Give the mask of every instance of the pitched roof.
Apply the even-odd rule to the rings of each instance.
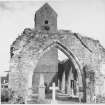
[[[47,3],[45,3],[42,7],[37,10],[35,14],[36,14],[41,11],[45,9],[46,8],[50,8],[48,10],[54,11],[53,12],[57,17],[57,14],[53,8]]]

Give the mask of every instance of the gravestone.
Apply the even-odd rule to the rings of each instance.
[[[71,84],[70,75],[68,78],[68,82],[67,91],[67,95],[68,93],[71,97]]]
[[[76,83],[76,87],[77,93],[76,91],[76,96],[79,97],[79,84],[78,79]]]
[[[43,74],[40,74],[40,78],[39,89],[39,94],[38,92],[39,96],[39,100],[40,99],[44,100],[45,98],[45,87],[44,82],[44,78]]]
[[[61,89],[64,94],[65,92],[65,73],[64,71],[62,78],[62,84]]]
[[[60,89],[60,80],[58,78],[58,86]]]
[[[86,97],[86,101],[88,104],[92,101],[90,101],[90,96],[88,94]]]
[[[71,87],[71,71],[73,70],[70,70],[68,78],[68,82],[67,93],[68,94],[71,96],[72,92]],[[72,68],[71,67],[71,69],[72,69]]]
[[[49,88],[52,90],[52,99],[51,103],[53,104],[56,103],[56,90],[59,89],[59,88],[55,86],[55,82],[54,84],[53,82],[52,87]]]
[[[89,103],[91,102],[90,91],[89,87],[87,87],[86,92],[86,102]]]
[[[93,103],[96,104],[96,96],[94,94],[93,99]]]
[[[6,82],[6,80],[4,80],[3,83],[4,85]]]
[[[71,97],[74,97],[74,93],[72,88],[71,91]]]
[[[70,72],[70,80],[71,84],[70,85],[71,91],[71,95],[69,96],[74,97],[74,79],[72,71],[72,67],[71,69]]]

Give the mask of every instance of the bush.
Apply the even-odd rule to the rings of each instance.
[[[15,96],[17,95],[13,96],[13,97],[10,101],[9,103],[14,104],[25,104],[24,98],[20,96]]]
[[[11,92],[10,91],[8,88],[2,88],[1,91],[1,102],[8,102],[10,99]]]
[[[25,102],[23,97],[19,96],[16,95],[15,92],[10,89],[6,88],[2,88],[1,91],[1,102],[3,103],[7,102],[5,103],[16,104],[24,104]]]
[[[105,96],[98,95],[96,99],[96,103],[105,103]]]

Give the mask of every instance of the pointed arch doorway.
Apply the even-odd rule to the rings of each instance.
[[[40,58],[36,67],[34,70],[32,78],[32,86],[33,90],[35,93],[39,91],[38,89],[40,82],[40,74],[42,75],[43,73],[45,89],[46,98],[51,91],[50,92],[49,88],[52,84],[52,82],[55,82],[56,86],[60,87],[59,88],[58,95],[63,94],[63,95],[66,94],[72,97],[77,96],[75,95],[79,94],[79,88],[82,87],[83,87],[82,78],[82,74],[81,65],[80,65],[78,60],[74,54],[68,49],[65,46],[58,42],[55,42],[53,43],[44,49],[43,54],[40,55]],[[59,61],[58,58],[58,50],[60,50],[67,58],[67,59],[63,61]],[[79,98],[79,95],[78,96]]]

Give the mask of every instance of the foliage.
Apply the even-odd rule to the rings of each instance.
[[[1,91],[1,102],[7,102],[11,99],[12,95],[12,93],[11,89],[6,88],[2,88]]]
[[[105,96],[98,95],[96,99],[96,103],[105,103]]]
[[[16,104],[24,104],[25,102],[23,97],[19,96],[16,95],[14,91],[11,90],[13,89],[3,88],[1,90],[1,102],[3,103]]]
[[[25,104],[24,98],[23,97],[14,95],[12,99],[10,101],[11,104]]]

